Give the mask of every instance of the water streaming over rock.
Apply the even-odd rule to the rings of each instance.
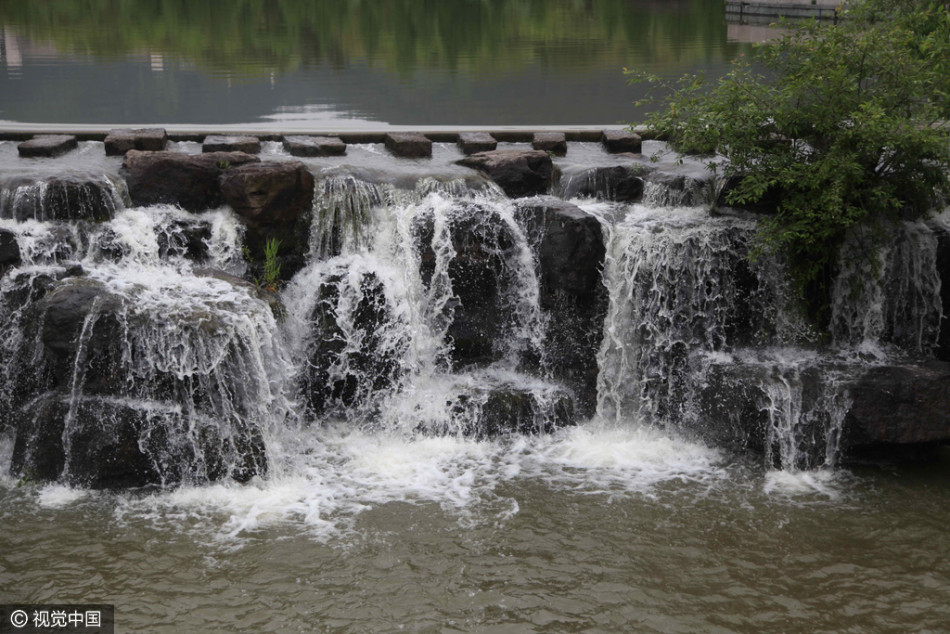
[[[1,193],[0,229],[15,240],[20,254],[3,276],[2,425],[16,434],[12,468],[97,487],[239,480],[306,469],[294,449],[307,429],[351,428],[408,439],[436,436],[479,439],[537,437],[576,424],[665,430],[672,435],[760,450],[767,465],[794,471],[837,465],[853,389],[868,366],[911,355],[926,356],[939,344],[942,314],[937,237],[925,223],[905,223],[874,262],[862,256],[862,235],[850,239],[833,292],[832,347],[822,347],[799,317],[779,262],[748,259],[756,228],[752,216],[708,214],[716,184],[690,170],[669,172],[641,166],[610,166],[581,170],[562,179],[557,191],[580,205],[543,197],[511,201],[495,186],[462,178],[404,177],[373,182],[333,168],[316,176],[307,260],[279,296],[240,279],[251,269],[243,243],[246,226],[228,207],[193,214],[172,206],[130,208],[122,179],[107,175],[6,181]],[[126,454],[125,463],[96,469],[112,451]]]

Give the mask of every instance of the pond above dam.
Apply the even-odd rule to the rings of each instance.
[[[728,41],[722,2],[700,0],[595,0],[581,3],[562,0],[506,0],[489,2],[296,0],[279,2],[219,0],[197,3],[181,0],[94,1],[78,6],[70,0],[5,0],[0,6],[0,121],[24,123],[167,124],[255,124],[276,129],[379,129],[387,125],[610,125],[639,120],[644,112],[633,107],[644,88],[628,86],[622,68],[638,68],[673,78],[685,71],[706,70],[712,77],[724,73],[732,59],[749,46]]]

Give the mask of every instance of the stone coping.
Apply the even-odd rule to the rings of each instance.
[[[208,135],[231,136],[254,136],[263,141],[282,141],[285,136],[334,136],[349,144],[366,143],[383,143],[387,134],[395,132],[418,132],[435,142],[457,142],[460,132],[487,132],[500,142],[532,142],[535,133],[556,132],[563,133],[567,141],[600,142],[603,131],[625,129],[624,125],[519,127],[510,126],[454,127],[394,127],[375,130],[289,129],[257,129],[253,125],[228,127],[210,126],[204,128],[178,125],[165,126],[155,125],[97,125],[93,126],[63,125],[23,125],[0,126],[0,140],[25,141],[37,135],[62,134],[74,135],[80,141],[103,141],[111,129],[130,129],[164,127],[170,141],[188,141],[201,142]],[[656,138],[648,129],[638,126],[633,129],[644,139]]]

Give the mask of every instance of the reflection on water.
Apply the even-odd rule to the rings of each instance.
[[[218,0],[196,3],[185,0],[47,0],[6,0],[0,4],[0,120],[58,123],[229,123],[307,121],[321,126],[364,127],[370,122],[410,125],[550,125],[607,124],[634,119],[637,89],[627,86],[620,69],[634,66],[669,75],[700,67],[719,74],[744,45],[727,41],[722,3],[699,0],[652,1],[648,0],[494,0],[490,2],[419,0],[308,1]]]

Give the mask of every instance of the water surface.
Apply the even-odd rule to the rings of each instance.
[[[582,3],[565,0],[421,1],[258,0],[191,2],[184,0],[49,0],[8,0],[0,4],[0,120],[37,123],[140,124],[265,124],[277,128],[378,128],[387,125],[598,125],[634,121],[642,112],[633,106],[643,88],[628,86],[621,69],[637,67],[670,76],[702,68],[718,76],[744,46],[727,41],[723,4],[716,0],[594,0]]]

